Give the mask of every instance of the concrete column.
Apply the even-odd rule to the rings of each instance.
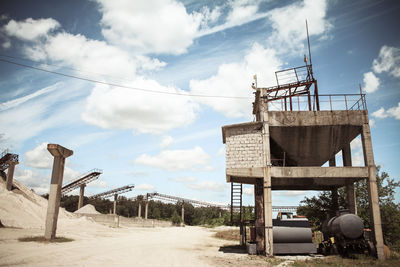
[[[356,196],[355,192],[354,183],[355,182],[349,181],[346,186],[346,197],[349,211],[354,214],[357,214]],[[349,142],[342,150],[343,167],[344,166],[352,166],[351,151],[350,143]]]
[[[47,148],[54,158],[52,173],[48,203],[45,230],[45,239],[54,239],[56,235],[56,231],[60,202],[61,195],[61,191],[63,176],[64,171],[65,159],[73,154],[73,151],[63,147],[57,144],[48,144]]]
[[[113,210],[113,214],[116,215],[116,211],[117,205],[118,194],[115,194],[114,197]]]
[[[78,209],[82,208],[83,204],[84,196],[84,191],[86,184],[82,184],[81,186],[80,184],[80,191],[78,203]]]
[[[338,193],[337,188],[333,188],[331,191],[332,199],[333,206],[332,207],[333,210],[331,216],[334,216],[336,211],[339,209],[338,200]],[[336,159],[334,155],[329,161],[329,167],[335,167],[336,165]]]
[[[145,204],[145,218],[147,221],[148,215],[148,201],[146,201]]]
[[[7,173],[6,184],[6,189],[9,191],[11,191],[13,183],[13,180],[15,165],[19,163],[17,162],[15,162],[11,161],[13,162],[8,162],[9,165]]]
[[[268,105],[266,101],[262,97],[265,97],[266,90],[261,89],[261,96],[260,104],[261,116],[260,116],[263,123],[262,132],[263,158],[263,191],[264,203],[263,201],[264,209],[265,238],[265,256],[273,256],[273,245],[272,212],[272,203],[271,180],[271,164],[270,141],[269,120],[268,109]]]
[[[371,222],[373,226],[374,237],[376,246],[378,259],[383,260],[385,259],[384,249],[382,228],[379,201],[378,191],[376,179],[376,167],[374,162],[374,158],[371,138],[370,129],[368,121],[368,116],[366,115],[364,119],[364,122],[362,130],[362,142],[364,158],[365,165],[368,169],[368,181],[367,179],[369,201]]]
[[[141,218],[141,202],[139,202],[138,211],[138,217]]]
[[[265,252],[265,233],[264,218],[263,191],[263,179],[257,178],[254,186],[255,206],[255,219],[256,241],[256,248],[257,254],[264,254]]]
[[[182,224],[185,224],[184,217],[184,202],[182,202],[182,209],[181,214],[182,220]]]

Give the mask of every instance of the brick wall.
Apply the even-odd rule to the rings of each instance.
[[[259,167],[263,166],[262,161],[262,145],[261,130],[257,129],[253,127],[238,127],[230,128],[226,129],[226,168],[242,168]]]

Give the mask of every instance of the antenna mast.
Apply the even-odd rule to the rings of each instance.
[[[310,65],[312,65],[311,53],[310,46],[309,33],[308,28],[308,24],[306,19],[306,27],[307,35],[308,47],[309,57]]]

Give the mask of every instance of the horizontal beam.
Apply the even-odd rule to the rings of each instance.
[[[272,190],[326,190],[341,187],[353,182],[364,179],[368,177],[368,169],[365,167],[271,167]],[[238,168],[226,169],[227,182],[231,182],[247,184],[255,184],[257,178],[263,178],[263,167],[259,167],[255,168]]]

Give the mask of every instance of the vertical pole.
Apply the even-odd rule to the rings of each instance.
[[[357,214],[356,196],[355,192],[354,183],[353,181],[350,181],[346,182],[346,197],[349,211],[354,214]],[[352,166],[351,151],[350,143],[349,142],[342,150],[343,167],[344,166]]]
[[[285,96],[284,101],[285,107],[285,111],[287,111],[287,100]]]
[[[292,99],[291,92],[291,88],[289,88],[289,95],[290,107],[290,111],[293,111]]]
[[[331,191],[332,197],[333,207],[332,205],[333,212],[332,216],[339,208],[338,201],[338,192],[337,188],[333,188]],[[329,166],[331,167],[335,167],[336,165],[336,159],[334,155],[329,161]]]
[[[16,162],[9,162],[9,165],[7,173],[6,182],[6,189],[9,191],[11,191],[13,183],[13,179],[15,167],[16,164],[19,164]]]
[[[311,96],[309,90],[308,92],[308,101],[309,111],[313,110],[312,109],[311,102]]]
[[[73,151],[67,149],[59,145],[55,144],[48,144],[47,149],[52,154],[54,158],[53,165],[50,188],[47,211],[45,229],[45,239],[49,240],[55,238],[56,234],[57,225],[58,217],[61,195],[61,190],[63,178],[64,171],[65,159],[73,154]]]
[[[84,196],[84,191],[86,184],[82,184],[81,186],[80,184],[80,191],[78,203],[78,209],[82,208],[83,204]]]
[[[138,217],[141,218],[141,202],[139,202],[138,211]]]
[[[320,111],[319,97],[318,93],[318,89],[317,80],[314,80],[314,92],[316,101],[316,105],[317,111]]]
[[[116,215],[117,204],[118,194],[115,194],[114,197],[113,210],[113,214]]]
[[[184,217],[184,202],[182,202],[182,208],[181,212],[182,222],[183,226],[185,224]]]
[[[231,203],[230,212],[231,210],[230,218],[230,222],[233,223],[233,182],[231,182]]]
[[[148,215],[148,201],[146,201],[145,204],[145,218],[147,221]]]
[[[367,114],[365,114],[364,122],[362,130],[362,140],[364,159],[365,165],[368,169],[368,178],[367,182],[370,212],[371,223],[373,226],[374,238],[377,251],[377,255],[379,260],[385,260],[383,238],[381,219],[379,203],[379,199],[376,178],[376,167],[374,161],[370,129]]]

